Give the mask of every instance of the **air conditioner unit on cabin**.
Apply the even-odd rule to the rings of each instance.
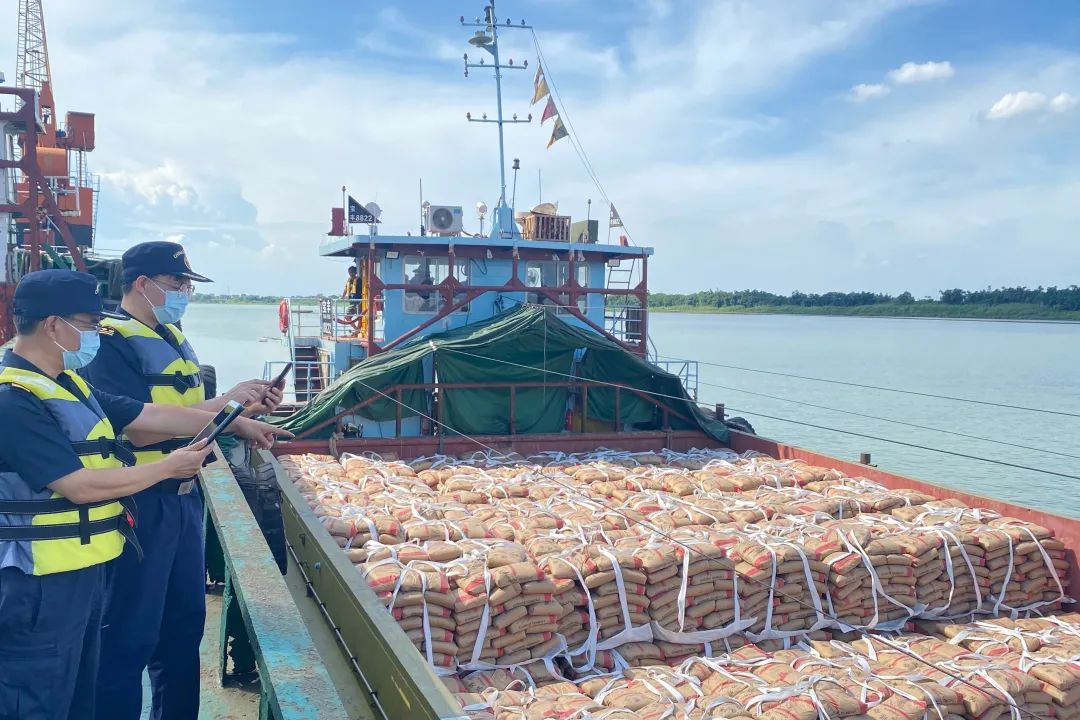
[[[426,211],[425,223],[429,234],[438,235],[456,236],[462,233],[462,221],[463,215],[461,206],[446,206],[430,205]]]

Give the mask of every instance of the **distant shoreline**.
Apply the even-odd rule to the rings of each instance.
[[[955,306],[939,303],[920,302],[911,305],[883,304],[847,307],[825,306],[810,307],[792,306],[722,307],[680,306],[650,306],[650,314],[757,315],[793,315],[911,320],[923,319],[1061,324],[1080,324],[1080,311],[1057,311],[1034,305],[1019,304]],[[212,305],[276,305],[281,298],[254,297],[244,298],[200,297],[196,295],[192,303]],[[294,298],[314,303],[318,298]]]
[[[750,315],[797,315],[874,318],[885,319],[925,319],[1012,322],[1036,322],[1056,324],[1080,324],[1080,311],[1057,311],[1034,305],[1019,304],[956,306],[936,303],[917,303],[910,305],[886,304],[846,307],[821,306],[817,307],[785,306],[731,307],[653,306],[649,308],[651,314],[727,314]]]
[[[220,305],[278,305],[282,298],[278,297],[251,297],[245,298],[237,297],[233,298],[200,296],[196,294],[191,300],[191,304]],[[316,302],[319,298],[304,298],[296,297],[291,300]]]

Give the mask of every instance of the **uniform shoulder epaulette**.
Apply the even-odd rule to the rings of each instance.
[[[115,328],[108,326],[102,326],[100,330],[100,334],[106,336],[111,336],[115,335]]]
[[[5,391],[13,389],[20,391],[32,397],[34,397],[33,393],[30,387],[18,380],[13,380],[0,385],[0,391]]]

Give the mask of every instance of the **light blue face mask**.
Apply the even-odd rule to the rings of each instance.
[[[77,350],[67,350],[58,343],[54,342],[63,352],[63,366],[65,370],[75,370],[85,367],[95,358],[100,346],[100,338],[97,330],[81,330],[65,320],[63,321],[77,331],[80,337],[80,343]]]
[[[154,315],[158,322],[162,324],[174,324],[180,321],[186,310],[189,300],[189,293],[183,291],[166,289],[151,280],[156,287],[164,293],[165,301],[163,305],[155,305],[144,295],[151,307]]]

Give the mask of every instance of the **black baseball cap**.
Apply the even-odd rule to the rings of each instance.
[[[122,283],[132,282],[140,276],[174,275],[199,282],[212,282],[210,279],[192,271],[184,249],[180,244],[166,241],[150,241],[133,246],[122,255]]]
[[[104,311],[97,279],[88,273],[61,269],[48,269],[29,273],[21,279],[15,291],[13,301],[13,311],[15,315],[31,318],[42,318],[53,316],[66,317],[80,313],[119,318],[124,316]]]

